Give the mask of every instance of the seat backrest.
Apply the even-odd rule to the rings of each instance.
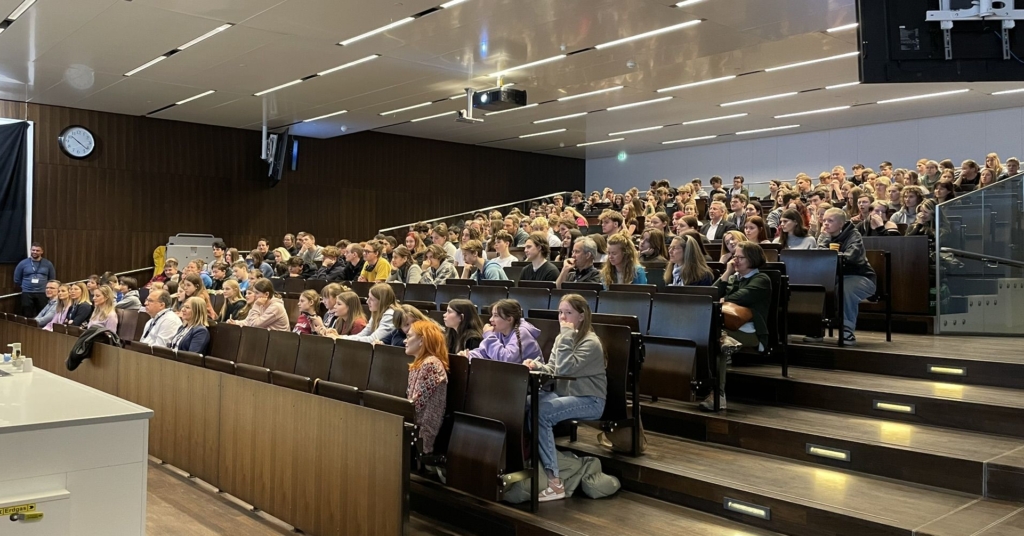
[[[649,284],[613,284],[609,286],[608,291],[625,292],[639,292],[653,294],[657,292],[659,288],[655,285]]]
[[[517,281],[517,287],[526,288],[542,288],[552,290],[556,288],[555,282],[551,281]]]
[[[236,325],[224,323],[219,323],[209,327],[210,341],[208,355],[234,362],[240,350],[240,339],[242,331],[241,327]],[[265,342],[264,344],[264,356],[265,354]]]
[[[597,312],[633,316],[637,317],[641,334],[646,333],[650,322],[652,297],[653,293],[610,291],[602,292],[598,300]]]
[[[366,391],[362,393],[363,405],[368,408],[393,414],[398,415],[403,417],[406,423],[413,423],[415,419],[415,411],[413,402],[403,396],[400,397],[372,391]]]
[[[447,303],[454,299],[470,299],[470,285],[451,284],[447,282],[436,287],[436,293],[434,301],[439,305]]]
[[[367,391],[374,391],[399,397],[405,397],[407,392],[409,367],[413,360],[412,356],[406,355],[405,348],[385,345],[378,345],[374,347]]]
[[[271,370],[294,373],[299,343],[299,337],[296,333],[280,331],[270,331],[268,342],[266,359],[263,366]]]
[[[600,420],[622,420],[628,418],[626,397],[628,389],[627,385],[629,380],[629,364],[631,352],[632,338],[631,328],[624,326],[593,323],[593,328],[595,333],[601,341],[607,358],[606,374],[607,378],[607,391],[605,408]]]
[[[592,311],[597,310],[598,295],[597,291],[591,290],[576,290],[566,289],[555,289],[550,291],[549,309],[557,309],[562,297],[567,294],[577,294],[583,297],[588,303]]]
[[[328,381],[320,381],[315,384],[314,389],[315,393],[321,396],[353,404],[359,405],[360,401],[360,391],[355,387]]]
[[[435,302],[437,287],[431,284],[407,284],[404,299],[407,301],[412,300],[412,301]]]
[[[660,289],[665,286],[664,276],[665,274],[666,263],[662,262],[651,262],[647,263],[641,263],[645,270],[648,284]]]
[[[300,294],[305,288],[305,282],[302,278],[296,277],[290,277],[284,279],[284,292],[291,294]]]
[[[866,250],[866,256],[868,261],[876,275],[876,289],[875,296],[883,296],[886,286],[886,282],[887,272],[886,268],[890,253],[880,250]]]
[[[605,289],[601,283],[587,282],[564,282],[561,287],[563,290],[580,291],[589,291],[600,292]]]
[[[613,325],[628,327],[632,333],[643,333],[640,329],[640,324],[637,316],[603,313],[592,313],[592,322]]]
[[[466,493],[486,500],[495,501],[501,499],[495,476],[506,471],[505,462],[508,456],[507,451],[508,440],[505,424],[499,420],[458,412],[454,416],[454,423],[446,455],[447,485]]]
[[[170,360],[176,360],[175,350],[166,347],[160,346],[153,346],[153,355],[159,357]]]
[[[444,326],[444,317],[445,311],[435,310],[425,311],[425,313],[428,317],[436,322],[441,326]]]
[[[713,326],[718,324],[714,319],[713,300],[708,296],[695,296],[659,293],[654,295],[649,329],[648,334],[652,336],[687,339],[697,343],[699,357],[706,357],[711,345]],[[716,341],[719,334],[714,334]]]
[[[542,355],[546,360],[551,352],[555,340],[560,332],[560,325],[557,319],[531,318],[527,320],[541,331],[537,341],[541,349]]]
[[[240,363],[263,367],[267,356],[270,331],[265,329],[247,326],[240,327],[241,334],[237,341],[235,348],[235,353],[228,356],[224,356],[214,353],[212,355]]]
[[[824,314],[829,318],[835,318],[839,301],[836,296],[838,267],[839,260],[836,251],[824,249],[800,250],[785,249],[780,254],[780,258],[786,265],[786,274],[789,278],[789,285],[811,285],[823,287],[825,294]]]
[[[787,275],[785,263],[780,261],[774,261],[770,262],[766,262],[761,268],[761,270],[774,270],[779,272],[783,275]]]
[[[449,354],[449,362],[447,396],[446,413],[451,413],[457,411],[464,411],[466,393],[468,386],[470,367],[470,363],[467,357],[455,354]]]
[[[305,280],[305,289],[309,289],[317,291],[319,293],[327,284],[327,280]]]
[[[211,307],[218,315],[224,303],[225,299],[223,294],[210,294]]]
[[[398,282],[390,282],[388,283],[392,288],[396,298],[400,302],[405,300],[406,285],[404,283]]]
[[[288,298],[284,298],[283,303],[287,313],[290,326],[294,326],[297,320],[299,315],[298,304],[298,299]]]
[[[709,296],[717,301],[720,296],[719,289],[715,286],[666,286],[662,291],[663,293],[670,294],[679,294],[699,296]]]
[[[472,287],[470,298],[471,302],[482,310],[489,309],[492,304],[498,301],[509,297],[509,290],[507,287],[491,286],[478,286]]]
[[[135,331],[131,340],[136,341],[140,341],[144,333],[145,325],[151,318],[147,311],[140,311],[137,318]]]
[[[508,289],[508,298],[516,300],[520,305],[525,314],[529,315],[529,311],[535,309],[549,309],[550,291],[546,288],[533,288],[519,286],[521,287],[512,287]]]
[[[760,272],[765,274],[771,279],[771,300],[769,308],[769,317],[765,319],[768,329],[769,348],[766,348],[767,351],[773,351],[776,345],[783,343],[782,337],[780,333],[780,328],[785,325],[785,317],[780,302],[783,276],[779,271],[761,269]]]
[[[512,266],[508,267],[504,267],[503,270],[510,283],[511,282],[515,282],[517,283],[520,281],[524,268],[517,266]]]
[[[298,351],[294,374],[314,379],[328,379],[334,350],[334,342],[331,338],[315,335],[300,335]]]
[[[335,346],[329,377],[329,381],[354,387],[361,391],[366,389],[370,373],[373,353],[373,346],[369,343],[340,339],[336,339]]]
[[[353,281],[351,284],[351,288],[359,297],[363,298],[367,298],[370,289],[375,283],[371,282],[367,282]]]
[[[271,277],[270,280],[273,286],[274,290],[278,293],[285,292],[285,279],[278,277]]]
[[[445,280],[443,284],[448,285],[457,285],[474,286],[479,283],[474,279],[450,278]]]
[[[471,362],[470,373],[465,405],[465,413],[499,421],[506,427],[506,471],[515,472],[524,468],[523,444],[527,398],[529,386],[529,370],[521,365],[490,360],[476,359]],[[454,442],[449,446],[449,452]]]
[[[137,309],[118,309],[118,311],[122,311],[117,329],[118,336],[123,340],[132,340],[137,329],[137,324],[139,316]]]

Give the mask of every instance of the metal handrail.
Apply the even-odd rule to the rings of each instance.
[[[957,256],[990,263],[1006,265],[1017,268],[1024,268],[1024,262],[1004,258],[995,256],[980,254],[968,251],[945,247],[940,248],[941,253],[949,253]]]
[[[522,200],[508,202],[493,206],[468,210],[445,216],[422,221],[427,223],[440,221],[468,214],[472,214],[478,212],[485,212],[502,207],[509,206],[552,197],[558,195],[563,195],[563,199],[567,197],[572,193],[565,191],[561,191]],[[417,221],[379,230],[378,233],[385,233],[405,228],[421,222]]]
[[[133,273],[145,270],[151,270],[155,269],[155,266],[149,266],[151,267],[140,268],[116,273],[113,275],[118,276]],[[0,300],[19,296],[23,293],[18,292],[14,293],[0,296]],[[69,284],[81,282],[84,282],[88,279],[81,279],[83,280],[65,282]]]

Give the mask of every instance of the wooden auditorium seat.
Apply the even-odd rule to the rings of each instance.
[[[299,336],[293,332],[270,331],[264,366],[252,365],[246,363],[236,362],[235,367],[236,375],[270,384],[271,371],[275,370],[294,373],[299,343]]]
[[[369,390],[362,393],[363,405],[368,408],[389,413],[403,417],[406,423],[414,424],[415,416],[415,410],[413,402],[404,396],[396,396]]]
[[[376,345],[373,350],[373,355],[367,387],[366,391],[373,391],[399,397],[405,397],[407,392],[409,369],[414,357],[405,354],[405,348],[385,345]]]
[[[656,399],[662,397],[686,401],[692,400],[691,381],[698,378],[711,376],[711,360],[718,354],[721,311],[720,305],[707,296],[693,296],[659,293],[654,296],[648,335],[644,337],[645,357],[644,365],[645,371],[640,380],[640,393]]]
[[[406,302],[411,301],[434,302],[435,300],[437,290],[437,286],[430,284],[406,284],[405,299]]]
[[[325,379],[329,376],[334,348],[334,340],[316,335],[300,335],[294,373],[277,370],[271,370],[271,383],[304,392],[312,392],[314,379]]]
[[[509,297],[509,288],[505,286],[482,286],[478,285],[473,287],[469,299],[481,310],[490,310],[492,304],[498,301]]]
[[[646,292],[637,291],[623,292],[610,290],[600,293],[596,312],[635,316],[638,320],[640,333],[646,333],[650,322],[652,300],[654,292]]]

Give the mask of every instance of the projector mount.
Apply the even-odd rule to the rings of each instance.
[[[1015,27],[1015,20],[1024,20],[1024,10],[1015,8],[1015,0],[940,0],[940,10],[930,10],[926,12],[926,21],[933,22],[939,22],[944,35],[945,55],[945,60],[952,60],[952,47],[951,30],[955,21],[1002,21],[1001,33],[1003,49],[1003,60],[1011,60],[1011,52],[1009,44],[1009,30]],[[971,7],[954,9],[953,4],[960,6],[970,5]]]
[[[474,108],[473,103],[475,92],[474,88],[465,88],[467,96],[467,108],[462,110],[457,111],[456,121],[458,122],[472,124],[483,123],[485,119],[479,118],[473,118],[473,111]]]

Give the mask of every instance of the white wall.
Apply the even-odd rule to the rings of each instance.
[[[747,184],[762,183],[753,187],[753,193],[767,194],[767,180],[775,178],[791,182],[800,171],[813,176],[842,164],[848,171],[853,164],[862,163],[876,170],[880,162],[888,160],[896,166],[914,170],[918,159],[924,157],[937,160],[951,158],[957,166],[962,160],[970,158],[983,165],[986,153],[996,152],[1004,162],[1010,156],[1024,157],[1024,108],[1005,109],[878,124],[715,144],[630,155],[621,163],[616,157],[588,160],[586,167],[587,190],[596,190],[609,186],[619,193],[635,186],[643,191],[652,180],[666,179],[676,186],[700,177],[706,188],[712,175],[722,176],[727,188],[735,174],[744,176]]]

